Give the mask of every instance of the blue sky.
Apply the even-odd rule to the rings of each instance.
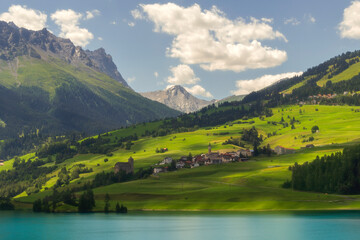
[[[2,0],[0,6],[0,19],[14,22],[20,25],[35,29],[45,26],[56,35],[70,38],[83,48],[93,50],[102,47],[111,55],[120,72],[134,90],[139,92],[163,89],[172,84],[181,84],[194,94],[202,98],[209,99],[213,98],[220,99],[233,94],[244,94],[270,84],[280,78],[292,76],[343,52],[360,49],[360,1],[336,0],[299,1],[283,0],[272,1],[264,0],[236,0],[162,1],[101,0],[73,1],[26,0],[22,1]]]

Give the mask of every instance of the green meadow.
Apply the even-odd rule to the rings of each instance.
[[[104,171],[112,171],[116,162],[125,161],[131,156],[135,159],[135,170],[148,167],[160,161],[167,156],[176,159],[182,156],[206,153],[208,144],[211,143],[213,151],[234,151],[240,148],[232,145],[223,145],[224,141],[232,137],[237,138],[241,136],[242,130],[255,126],[264,139],[263,145],[271,144],[272,149],[278,145],[297,149],[295,154],[268,157],[263,156],[254,158],[247,162],[232,163],[206,166],[190,169],[182,169],[174,172],[162,173],[157,176],[152,176],[146,179],[114,184],[94,189],[97,205],[95,210],[103,210],[105,193],[109,193],[113,209],[117,201],[124,204],[131,210],[244,210],[248,211],[275,210],[314,210],[337,209],[360,209],[360,196],[347,196],[319,193],[300,192],[282,188],[282,183],[291,177],[291,172],[287,169],[296,162],[301,163],[315,159],[317,155],[321,156],[342,150],[345,145],[352,144],[359,141],[360,131],[359,119],[360,113],[355,111],[357,107],[339,106],[327,106],[309,105],[307,106],[285,106],[273,109],[273,116],[266,118],[257,118],[246,120],[239,120],[219,126],[201,129],[191,132],[178,133],[156,138],[140,136],[146,128],[157,128],[157,123],[149,123],[111,132],[108,137],[113,138],[136,132],[139,138],[129,150],[119,149],[114,151],[112,156],[89,154],[78,155],[60,164],[70,170],[80,163],[93,170],[93,172],[81,174],[80,178],[72,181],[69,186],[80,185],[94,178],[97,173]],[[16,197],[16,204],[21,207],[27,207],[26,203],[30,203],[51,193],[49,189],[56,183],[58,170],[48,175],[49,179],[41,192],[27,196],[25,192]],[[11,169],[12,162],[8,161],[0,170]],[[168,148],[169,152],[161,153],[155,152],[157,148]],[[311,128],[315,125],[319,126],[320,132],[312,133]],[[317,147],[310,149],[300,149],[310,143]],[[295,118],[295,130],[291,128],[290,121]],[[281,122],[282,118],[290,125],[285,128]],[[308,142],[311,136],[315,140]],[[50,163],[45,166],[49,166],[55,163]]]

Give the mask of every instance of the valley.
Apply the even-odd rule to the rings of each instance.
[[[112,207],[117,202],[123,203],[131,210],[184,210],[188,211],[209,210],[237,210],[246,211],[281,210],[312,210],[351,209],[358,208],[360,203],[359,197],[355,195],[348,196],[335,194],[313,193],[307,193],[282,188],[282,184],[291,177],[291,172],[287,169],[296,162],[300,164],[305,162],[314,160],[317,156],[334,153],[342,150],[344,146],[359,142],[358,112],[354,111],[355,107],[306,105],[301,107],[293,105],[272,109],[274,116],[244,120],[238,120],[214,127],[201,129],[191,132],[177,133],[159,137],[141,137],[133,143],[130,150],[119,149],[112,152],[112,156],[97,154],[80,154],[59,164],[58,169],[65,167],[70,171],[74,166],[81,164],[93,169],[93,172],[81,174],[79,179],[72,180],[65,188],[75,187],[93,179],[97,173],[104,171],[111,172],[116,162],[125,162],[131,155],[135,160],[135,172],[141,168],[146,168],[161,161],[166,157],[171,157],[176,160],[191,153],[193,156],[207,152],[207,146],[210,142],[214,151],[234,151],[241,148],[234,145],[222,145],[227,139],[240,137],[243,129],[254,127],[265,137],[262,145],[270,144],[272,148],[278,145],[297,149],[295,154],[252,157],[249,161],[205,166],[189,169],[181,169],[174,172],[161,173],[157,176],[151,176],[147,178],[100,187],[94,189],[96,204],[95,211],[101,211],[104,206],[104,197],[107,192],[110,196]],[[56,183],[58,171],[48,174],[49,179],[39,192],[27,196],[25,192],[15,197],[15,202],[19,208],[26,207],[30,203],[51,193],[50,188]],[[142,124],[135,127],[119,130],[102,135],[111,139],[135,132],[141,134]],[[299,121],[292,130],[290,126],[284,128],[282,124],[275,125],[271,122],[280,122],[282,117],[286,122],[290,122],[288,116]],[[0,170],[10,169],[13,160],[9,160]],[[155,153],[156,148],[169,148],[166,153]],[[318,124],[320,131],[316,133],[311,133],[311,127]],[[59,211],[72,211],[73,207],[64,205]],[[300,149],[310,143],[315,144],[314,148]],[[315,137],[312,142],[303,142],[311,136]],[[54,166],[53,162],[43,166]],[[266,135],[276,132],[275,136]],[[246,143],[246,147],[252,147]]]

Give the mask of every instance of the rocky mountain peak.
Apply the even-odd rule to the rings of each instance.
[[[57,37],[50,32],[45,28],[39,31],[34,31],[17,27],[13,22],[7,23],[0,20],[0,59],[7,60],[11,60],[19,56],[28,56],[36,58],[41,58],[41,53],[42,51],[55,56],[71,64],[83,64],[94,69],[95,70],[104,73],[118,81],[127,87],[129,87],[125,80],[122,77],[113,61],[111,56],[105,52],[103,48],[94,51],[84,50],[80,47],[75,45],[68,39]]]
[[[122,83],[124,86],[129,87],[127,83],[123,78],[117,69],[117,67],[114,63],[111,55],[107,54],[104,48],[100,48],[98,49],[93,51],[87,50],[85,51],[86,55],[90,57],[96,68],[98,68],[100,71],[105,73],[116,80]]]
[[[157,91],[151,92],[140,93],[141,95],[154,101],[157,101],[166,105],[174,109],[187,113],[197,111],[204,107],[213,103],[215,101],[208,101],[197,98],[192,95],[183,87],[179,85],[175,85],[169,87],[164,90]]]

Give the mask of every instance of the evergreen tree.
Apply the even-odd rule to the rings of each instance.
[[[39,200],[34,201],[33,206],[33,211],[36,212],[41,212],[42,210],[42,204],[41,199],[37,199]]]
[[[90,189],[88,189],[81,195],[79,200],[78,211],[81,212],[91,212],[93,208],[94,206],[95,208],[95,201],[93,191]]]
[[[107,213],[109,212],[110,205],[109,200],[110,202],[110,197],[108,193],[106,193],[105,198],[105,203],[104,212]]]

